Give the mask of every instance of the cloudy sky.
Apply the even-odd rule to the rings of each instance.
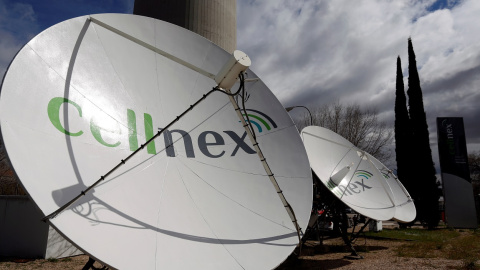
[[[403,1],[346,0],[324,1],[264,1],[238,0],[237,8],[238,20],[237,47],[246,52],[253,60],[252,68],[286,106],[301,105],[316,107],[337,100],[345,104],[359,104],[365,108],[376,108],[382,119],[393,127],[394,117],[396,66],[397,55],[401,57],[406,92],[408,85],[408,38],[412,37],[428,121],[432,153],[439,173],[439,166],[436,133],[436,117],[454,116],[464,118],[469,152],[480,151],[480,0],[453,1],[449,0]]]
[[[428,121],[433,156],[438,169],[438,157],[435,118],[443,116],[464,117],[469,152],[480,150],[480,48],[480,1],[476,0],[393,0],[245,0],[237,0],[237,47],[248,54],[252,60],[252,68],[266,83],[285,106],[302,105],[312,108],[337,101],[344,104],[358,104],[365,108],[373,108],[377,110],[381,119],[393,127],[394,117],[396,62],[397,55],[401,57],[406,88],[408,73],[407,40],[411,36],[416,56]],[[0,0],[0,77],[4,73],[17,51],[35,35],[52,25],[67,19],[82,15],[107,12],[132,13],[134,0]]]

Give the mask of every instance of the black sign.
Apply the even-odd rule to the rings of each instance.
[[[463,119],[462,117],[437,117],[437,123],[438,147],[441,171],[444,173],[455,175],[471,183],[468,163],[468,158],[464,128]]]

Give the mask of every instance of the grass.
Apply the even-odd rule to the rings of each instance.
[[[414,229],[393,229],[391,230],[383,230],[380,232],[366,232],[366,235],[369,236],[381,237],[397,239],[402,240],[409,240],[425,242],[432,242],[439,243],[459,236],[460,232],[455,230],[443,229],[436,230]]]
[[[423,258],[444,258],[454,260],[461,260],[463,264],[461,269],[480,269],[480,230],[465,230],[443,229],[432,230],[418,229],[395,229],[393,230],[384,230],[380,232],[367,232],[366,235],[371,236],[388,238],[402,240],[411,240],[398,247],[396,251],[398,256],[402,257]]]

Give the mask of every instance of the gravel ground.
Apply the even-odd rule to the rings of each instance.
[[[34,260],[22,259],[4,258],[0,258],[0,270],[9,269],[23,269],[27,270],[34,269],[54,270],[75,269],[82,269],[84,265],[88,262],[89,256],[84,255],[77,256],[55,260],[50,260],[40,259]],[[103,266],[97,262],[93,266],[99,268]]]
[[[343,242],[338,238],[330,240],[327,240],[323,242],[324,247],[316,246],[319,242],[307,242],[306,247],[303,248],[302,255],[298,258],[292,256],[276,269],[279,270],[294,270],[341,269],[370,269],[407,269],[411,270],[416,269],[461,269],[462,261],[458,260],[450,260],[439,258],[412,258],[398,257],[394,249],[406,242],[400,241],[393,241],[366,239],[359,239],[357,243],[356,249],[363,259],[354,260],[343,257],[350,255],[350,252],[339,250]]]
[[[343,258],[351,253],[343,250],[343,242],[338,238],[323,241],[323,246],[319,246],[318,242],[308,241],[302,251],[302,256],[292,256],[276,269],[279,270],[291,270],[344,269],[370,269],[368,270],[378,269],[461,269],[462,261],[458,260],[448,260],[440,258],[406,258],[396,256],[395,248],[405,242],[399,241],[394,241],[367,239],[358,239],[356,247],[359,255],[365,258],[358,260],[354,260]],[[84,255],[60,259],[58,261],[46,260],[20,260],[0,258],[0,270],[7,269],[81,269],[88,260],[88,256]],[[95,262],[95,267],[100,268],[101,264]]]

